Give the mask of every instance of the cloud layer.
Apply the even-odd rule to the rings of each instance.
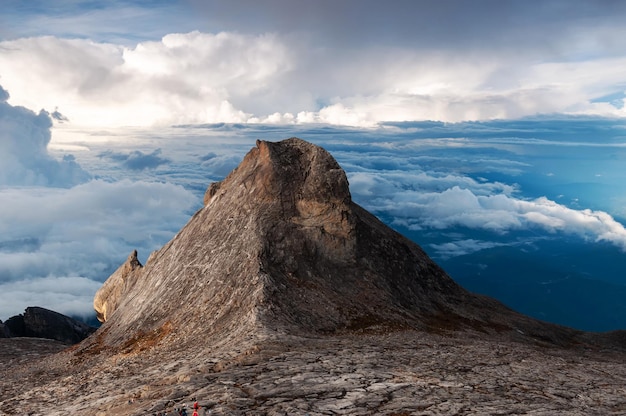
[[[93,126],[157,125],[199,123],[318,123],[371,127],[385,121],[438,120],[449,122],[516,118],[539,114],[585,114],[624,117],[626,49],[620,40],[626,35],[623,24],[626,8],[618,2],[576,2],[577,6],[554,0],[541,7],[490,1],[475,5],[452,1],[398,2],[391,7],[370,1],[333,3],[325,1],[312,7],[276,0],[262,6],[245,0],[217,6],[211,2],[190,2],[192,7],[156,5],[154,10],[143,9],[156,25],[166,19],[160,13],[191,17],[185,23],[167,24],[168,31],[157,36],[149,29],[147,39],[139,39],[120,21],[116,37],[89,30],[85,22],[97,15],[114,25],[116,11],[142,10],[142,4],[126,0],[95,10],[75,10],[76,33],[70,36],[50,25],[54,34],[14,38],[0,42],[0,65],[3,84],[13,92],[12,104],[34,108],[59,109],[72,123]],[[61,19],[53,9],[49,20]]]
[[[222,179],[254,144],[255,139],[277,140],[295,135],[327,147],[347,171],[354,200],[393,225],[430,239],[417,241],[442,259],[494,248],[520,247],[538,240],[603,242],[626,250],[626,229],[602,207],[589,208],[573,201],[579,191],[566,198],[546,197],[538,181],[554,181],[557,191],[567,193],[561,184],[572,175],[572,162],[576,167],[574,181],[603,180],[615,187],[624,179],[611,166],[626,157],[624,148],[614,137],[623,131],[623,123],[602,119],[570,119],[558,122],[541,119],[501,122],[449,124],[443,123],[402,123],[372,130],[319,126],[215,125],[169,128],[73,132],[56,146],[76,149],[75,163],[90,167],[90,174],[96,178],[67,189],[55,187],[6,187],[0,191],[0,276],[0,320],[20,312],[33,302],[67,313],[91,315],[91,299],[97,286],[136,248],[143,260],[178,232],[198,205],[209,181]],[[603,167],[614,176],[598,178],[595,169]],[[577,166],[575,154],[591,166]],[[561,165],[551,162],[567,155],[568,159]],[[541,163],[550,167],[550,176],[541,169]],[[55,135],[70,131],[57,127]],[[51,283],[59,288],[48,290]]]
[[[86,316],[92,313],[91,302],[95,291],[116,267],[136,248],[144,261],[152,251],[161,247],[183,226],[199,199],[178,185],[125,180],[113,183],[95,180],[68,189],[40,188],[11,188],[0,190],[0,199],[8,202],[0,205],[0,306],[0,319],[4,319],[28,306],[43,306],[63,312],[69,311]],[[15,297],[17,291],[28,292],[28,296]],[[51,291],[51,282],[58,282],[60,286]],[[42,300],[46,303],[30,304],[34,300]]]
[[[199,198],[181,186],[173,183],[124,179],[112,182],[91,179],[92,175],[84,170],[73,155],[66,155],[59,161],[49,151],[52,122],[48,113],[42,110],[38,115],[27,108],[9,105],[9,93],[0,87],[0,223],[0,320],[19,313],[29,306],[41,306],[73,315],[92,316],[92,294],[133,249],[137,249],[145,260],[150,252],[161,247],[182,226],[198,203]],[[171,162],[156,150],[150,153],[134,150],[129,153],[118,151],[105,152],[107,158],[121,165],[130,172],[152,168]],[[117,167],[109,166],[108,171],[114,171]]]
[[[161,165],[169,163],[169,159],[161,157],[161,149],[157,149],[149,153],[145,153],[139,150],[135,150],[128,153],[118,153],[111,151],[107,151],[100,154],[100,157],[109,159],[115,162],[119,162],[125,168],[133,170],[141,170],[155,168]]]
[[[350,176],[353,192],[365,201],[366,207],[392,217],[394,224],[417,230],[426,228],[441,229],[460,227],[485,230],[500,234],[515,231],[534,229],[540,229],[549,233],[559,232],[577,235],[592,241],[608,241],[626,252],[626,229],[610,215],[602,211],[595,211],[588,209],[578,210],[570,208],[544,197],[528,200],[519,198],[510,193],[512,188],[496,183],[481,184],[464,178],[457,178],[457,184],[437,190],[444,183],[449,183],[451,178],[435,178],[424,175],[397,174],[393,175],[359,173]]]
[[[0,16],[0,82],[11,94],[0,88],[0,306],[0,320],[37,302],[62,312],[90,314],[93,289],[136,247],[143,257],[169,239],[198,204],[207,181],[225,176],[257,138],[276,140],[297,135],[328,147],[348,171],[354,199],[393,224],[438,235],[430,247],[444,257],[518,243],[532,232],[543,238],[578,238],[607,242],[626,250],[626,231],[617,218],[624,215],[623,150],[614,144],[624,135],[626,68],[626,3],[617,1],[551,0],[538,3],[526,2],[432,0],[383,2],[368,0],[302,2],[235,0],[227,2],[150,0],[80,1],[7,1]],[[97,128],[159,126],[147,132],[148,140],[139,137],[95,138]],[[190,137],[162,126],[204,123]],[[69,140],[59,123],[86,132],[82,139]],[[453,121],[499,119],[488,123],[449,123]],[[611,116],[607,119],[566,117],[562,115]],[[364,127],[369,129],[328,128],[327,124]],[[520,118],[539,114],[560,114],[551,118]],[[56,151],[63,148],[73,150],[73,156]]]
[[[132,48],[83,40],[48,37],[19,39],[0,43],[0,59],[3,81],[14,93],[14,100],[22,105],[33,107],[39,104],[49,109],[58,108],[74,124],[94,126],[109,126],[221,122],[246,122],[251,116],[235,105],[243,100],[262,100],[273,92],[271,87],[278,84],[281,75],[289,68],[288,51],[278,39],[271,35],[247,36],[231,33],[211,34],[193,32],[185,34],[169,34],[160,40],[140,43]]]

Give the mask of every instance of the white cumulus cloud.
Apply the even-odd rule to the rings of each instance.
[[[588,40],[606,41],[609,36],[622,34],[623,27],[613,24],[598,28],[576,20],[577,32],[562,21],[564,31],[578,34],[575,38],[549,40],[553,47],[524,42],[518,38],[519,51],[513,46],[505,48],[490,34],[480,32],[480,43],[457,47],[465,39],[448,39],[436,48],[423,41],[419,32],[408,28],[416,42],[404,40],[391,30],[396,44],[384,44],[384,32],[370,44],[352,38],[349,43],[334,42],[308,25],[305,30],[262,31],[227,29],[214,33],[196,31],[168,34],[153,40],[120,43],[50,36],[19,38],[0,42],[0,63],[2,84],[13,92],[12,104],[34,108],[59,109],[72,123],[91,126],[157,125],[219,122],[292,124],[315,123],[371,127],[385,121],[438,120],[449,122],[516,118],[540,114],[566,113],[625,117],[626,113],[623,103],[625,54],[615,43],[604,51]],[[348,35],[342,24],[332,29]],[[551,27],[543,26],[543,31],[552,32]]]
[[[26,307],[43,305],[47,308],[66,315],[81,317],[86,319],[94,317],[92,305],[94,295],[101,285],[101,283],[87,278],[74,276],[60,277],[46,276],[48,277],[33,278],[15,281],[0,282],[0,298],[2,302],[0,308],[0,315],[5,319],[23,312]]]
[[[264,95],[271,94],[281,75],[290,69],[289,51],[276,36],[270,34],[254,36],[232,33],[211,34],[191,32],[184,34],[168,34],[159,41],[145,41],[130,47],[78,39],[66,39],[47,36],[0,42],[0,63],[3,83],[13,91],[13,102],[29,107],[40,106],[49,109],[58,108],[72,123],[93,126],[228,122],[246,122],[251,115],[240,109],[247,99],[263,100]]]
[[[516,197],[515,187],[497,183],[480,183],[464,177],[431,177],[426,173],[416,174],[396,172],[390,175],[378,172],[350,174],[351,190],[356,199],[369,209],[392,217],[395,224],[414,229],[444,229],[458,226],[486,230],[501,234],[517,230],[540,229],[550,233],[562,233],[574,235],[593,241],[606,241],[626,251],[626,228],[606,212],[587,209],[573,209],[544,197],[533,199],[523,199]],[[452,252],[452,248],[440,247]]]
[[[67,155],[61,160],[57,160],[49,155],[47,147],[51,139],[51,132],[52,122],[48,113],[42,111],[37,114],[27,108],[11,105],[7,102],[10,94],[0,86],[0,186],[33,185],[68,187],[87,180],[89,176],[75,161],[71,155]]]

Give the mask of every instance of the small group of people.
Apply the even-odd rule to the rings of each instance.
[[[200,407],[197,401],[194,401],[193,406],[193,414],[189,415],[187,410],[186,405],[184,405],[180,408],[175,408],[173,413],[165,411],[152,414],[154,415],[152,416],[200,416]]]

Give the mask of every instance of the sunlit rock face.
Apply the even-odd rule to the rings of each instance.
[[[9,398],[0,402],[0,411],[25,402],[26,397],[55,397],[56,402],[40,402],[35,406],[97,414],[133,415],[170,411],[195,397],[219,414],[411,414],[429,409],[439,415],[463,411],[487,415],[521,402],[539,412],[560,413],[583,409],[584,403],[560,402],[544,371],[563,371],[553,355],[572,362],[566,379],[586,380],[562,390],[603,398],[601,388],[590,392],[589,385],[617,383],[626,372],[623,356],[623,334],[594,335],[540,322],[516,313],[493,299],[471,294],[458,285],[414,243],[398,234],[352,201],[346,174],[326,150],[294,137],[280,142],[259,141],[225,179],[208,187],[203,206],[169,243],[151,254],[143,267],[134,252],[104,284],[93,301],[102,326],[95,334],[71,350],[42,361],[37,368],[25,366],[23,380],[45,368],[51,379],[34,387],[29,396],[16,391],[13,383],[0,381]],[[615,367],[615,377],[580,378],[589,359],[602,368]],[[579,351],[611,350],[602,356],[589,353],[585,360],[571,361]],[[557,397],[535,406],[536,397]],[[502,390],[511,385],[519,386],[505,395]],[[93,399],[90,403],[75,398],[87,395]],[[512,381],[501,380],[505,372]]]
[[[137,251],[135,250],[129,256],[126,262],[119,267],[107,280],[95,295],[93,304],[97,315],[97,319],[102,323],[106,322],[107,318],[116,310],[121,300],[132,288],[141,272],[142,265],[137,258]]]
[[[497,318],[477,315],[471,308],[480,308],[484,301],[462,290],[416,245],[388,228],[352,201],[345,173],[327,151],[308,142],[293,138],[277,143],[259,141],[237,168],[221,182],[210,186],[205,196],[205,205],[174,238],[160,250],[152,254],[144,268],[138,263],[135,252],[105,283],[95,297],[94,305],[106,333],[103,340],[115,347],[142,332],[161,331],[166,323],[179,336],[226,337],[238,333],[261,333],[267,329],[299,333],[332,333],[346,329],[385,325],[400,328],[426,328],[439,318],[458,323],[457,314],[464,314],[476,324],[490,326]]]
[[[471,294],[460,287],[415,244],[389,228],[351,200],[348,181],[344,171],[326,150],[297,138],[278,142],[260,141],[223,181],[208,186],[203,206],[177,235],[159,251],[153,252],[143,268],[134,254],[108,279],[95,297],[94,306],[104,324],[102,341],[114,346],[151,331],[177,337],[198,336],[223,339],[241,334],[261,334],[268,330],[291,333],[317,333],[330,334],[348,330],[375,328],[429,329],[442,326],[496,331],[509,330],[544,336],[556,342],[567,342],[576,332],[543,324],[514,313],[493,300]]]

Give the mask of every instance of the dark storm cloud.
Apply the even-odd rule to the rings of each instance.
[[[9,37],[34,35],[45,24],[55,35],[99,39],[106,37],[133,39],[158,36],[168,33],[190,31],[196,29],[213,33],[219,31],[234,31],[246,33],[275,32],[306,33],[320,39],[332,40],[324,46],[331,47],[357,43],[369,44],[378,43],[431,48],[488,44],[511,47],[511,42],[534,45],[549,48],[553,39],[575,35],[577,28],[581,26],[613,24],[621,25],[626,11],[626,3],[618,0],[554,0],[535,2],[520,0],[396,0],[385,2],[373,0],[325,0],[311,1],[269,0],[265,1],[245,0],[222,1],[214,0],[184,0],[175,2],[164,0],[121,0],[102,2],[84,0],[32,1],[7,0],[0,18],[0,36]],[[618,39],[605,39],[603,48],[622,47]]]
[[[17,239],[5,241],[0,241],[0,252],[14,253],[17,252],[33,252],[39,249],[42,243],[40,239],[36,237],[32,236],[28,236]],[[2,278],[0,275],[0,281]]]
[[[581,0],[532,2],[517,0],[510,1],[492,0],[465,1],[451,0],[398,0],[387,2],[364,0],[297,2],[286,0],[273,0],[261,2],[250,0],[243,0],[224,2],[196,0],[189,0],[190,4],[205,15],[208,23],[206,29],[212,30],[236,27],[243,31],[314,32],[318,36],[331,40],[336,44],[349,43],[371,44],[371,42],[423,48],[464,48],[470,45],[500,45],[507,48],[520,44],[531,44],[535,47],[549,48],[554,39],[570,35],[581,26],[597,24],[621,24],[626,10],[626,3],[618,1],[585,1]]]

